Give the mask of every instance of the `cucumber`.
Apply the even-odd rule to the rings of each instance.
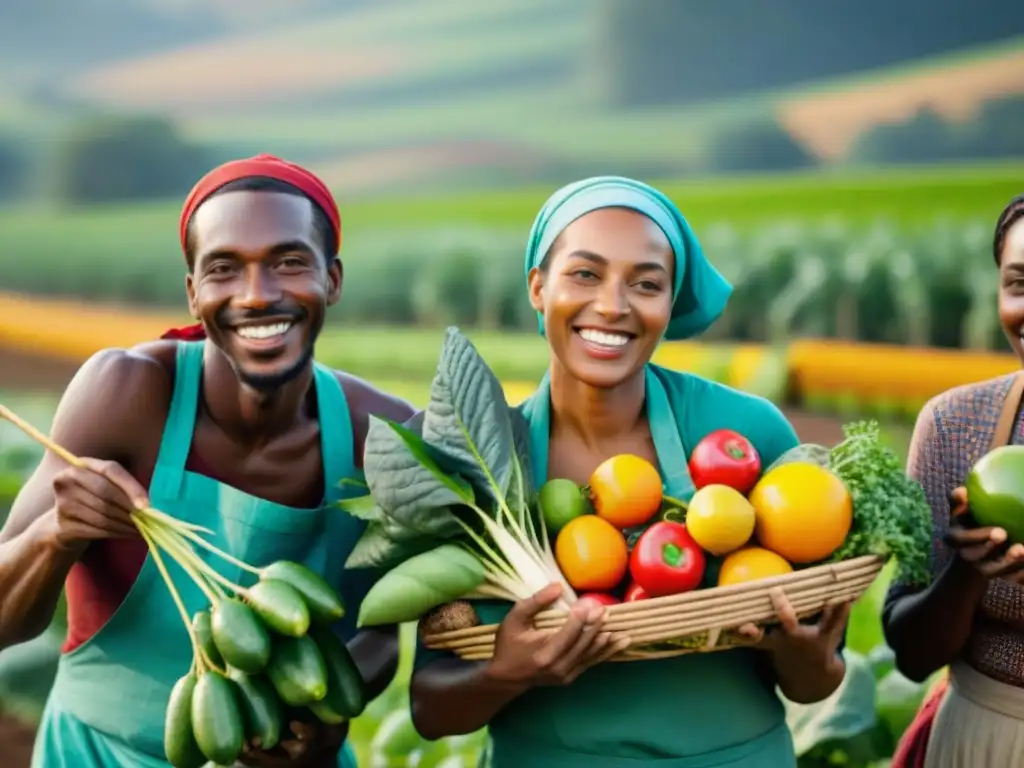
[[[228,676],[237,686],[239,705],[242,712],[247,737],[257,747],[264,750],[270,750],[279,743],[284,715],[282,706],[272,685],[264,675],[250,676],[240,670],[229,667]]]
[[[195,673],[191,672],[177,681],[171,692],[165,716],[164,747],[168,762],[175,768],[201,768],[207,761],[196,741],[192,726],[192,700],[197,681]]]
[[[275,638],[271,657],[266,669],[266,674],[281,700],[289,706],[298,707],[306,706],[324,698],[327,692],[327,669],[323,658],[314,640],[307,635],[298,638],[283,636]]]
[[[327,673],[327,693],[324,698],[309,705],[309,709],[323,722],[329,724],[338,724],[357,717],[363,712],[367,702],[365,683],[345,644],[329,627],[312,627],[309,634],[316,644],[324,660]]]
[[[310,612],[301,594],[293,587],[283,581],[267,580],[260,581],[247,591],[248,603],[255,612],[270,628],[283,635],[295,638],[305,635],[310,625]]]
[[[261,580],[267,581],[274,580],[288,584],[300,593],[308,607],[312,623],[317,624],[332,624],[345,616],[345,606],[340,596],[325,579],[305,566],[291,561],[276,561],[261,571]]]
[[[207,609],[196,613],[192,621],[192,626],[199,642],[200,647],[214,666],[221,668],[225,666],[224,661],[216,646],[213,636],[211,615]]]
[[[260,673],[266,666],[271,654],[271,640],[269,632],[250,607],[235,599],[223,599],[212,609],[212,632],[215,645],[224,661],[235,668],[250,674]]]
[[[191,717],[193,730],[197,744],[207,759],[219,765],[233,765],[241,753],[244,745],[244,728],[242,714],[239,707],[235,684],[219,672],[206,672],[197,681],[192,698]]]

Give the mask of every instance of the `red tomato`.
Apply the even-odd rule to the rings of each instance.
[[[632,602],[649,598],[648,596],[640,586],[634,582],[631,582],[624,595],[623,602]]]
[[[668,521],[661,521],[648,528],[639,538],[631,554],[629,570],[634,582],[639,585],[648,596],[655,597],[684,592],[694,589],[701,584],[706,564],[705,554],[689,533],[684,524]]]
[[[620,601],[613,596],[605,593],[595,592],[590,592],[579,595],[578,599],[581,601],[587,599],[597,602],[604,605],[614,605],[619,603]]]
[[[745,495],[753,488],[760,476],[761,470],[761,463],[759,455],[750,441],[736,431],[723,429],[711,432],[700,441],[691,453],[688,464],[690,474],[696,489],[713,484],[726,485]]]

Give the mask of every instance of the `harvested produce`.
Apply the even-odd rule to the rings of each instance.
[[[762,547],[750,546],[738,550],[727,555],[722,562],[718,575],[717,586],[725,586],[783,575],[793,571],[791,564],[778,554]]]
[[[649,462],[642,458],[631,454],[620,454],[607,459],[596,468],[589,479],[588,487],[595,514],[620,530],[644,524],[657,514],[664,499],[662,481],[657,469]]]
[[[689,591],[699,586],[703,577],[706,561],[704,552],[689,533],[685,525],[669,521],[662,521],[653,525],[641,535],[630,556],[629,571],[634,582],[642,588],[647,595],[655,597]]]
[[[554,478],[545,483],[538,492],[538,505],[548,531],[552,533],[557,533],[570,521],[580,516],[591,512],[590,505],[584,492],[573,481],[563,478]]]
[[[794,462],[780,466],[764,475],[751,492],[750,499],[756,514],[755,536],[761,545],[779,554],[791,563],[805,564],[826,560],[843,544],[852,524],[853,508],[850,494],[843,482],[828,469],[810,463]]]
[[[852,526],[846,539],[830,558],[836,562],[869,554],[896,561],[896,577],[903,583],[921,585],[928,583],[930,576],[929,561],[931,552],[933,523],[931,510],[920,484],[906,475],[899,458],[882,440],[879,424],[873,421],[863,421],[845,425],[845,439],[832,448],[829,454],[828,467],[844,484],[852,497],[853,513]]]
[[[578,601],[582,601],[587,600],[598,603],[602,605],[614,605],[619,603],[620,601],[612,595],[600,592],[589,592],[579,595]]]
[[[615,588],[626,573],[629,561],[629,554],[625,539],[621,532],[604,519],[595,515],[587,515],[575,519],[567,524],[558,534],[555,545],[556,562],[562,573],[574,589],[588,591],[605,591]]]
[[[686,527],[693,539],[706,551],[715,555],[723,555],[733,551],[747,543],[754,532],[756,515],[754,507],[742,493],[731,486],[711,483],[700,488],[691,498],[686,513]]]
[[[1024,446],[1008,445],[996,448],[981,458],[969,471],[965,483],[970,510],[973,517],[980,526],[1004,528],[1011,542],[1024,542]]]
[[[623,602],[632,602],[649,598],[647,594],[640,585],[632,581],[624,593]]]
[[[285,715],[282,703],[294,706],[314,704],[332,694],[346,702],[346,713],[366,703],[353,692],[363,681],[341,641],[327,645],[328,626],[345,614],[343,600],[322,577],[298,562],[279,561],[259,569],[220,549],[204,537],[213,531],[150,508],[139,508],[131,516],[181,617],[192,651],[192,664],[171,688],[165,713],[164,749],[173,768],[197,767],[208,762],[229,766],[238,759],[247,736],[266,746],[279,741]],[[192,619],[165,563],[165,555],[175,562],[206,598],[210,606],[193,612]],[[0,405],[0,418],[6,418],[72,466],[83,467],[83,462]],[[248,588],[235,583],[198,555],[197,546],[255,580]],[[333,673],[329,678],[324,659],[325,654],[332,657]],[[308,633],[312,629],[324,644],[324,651]],[[331,722],[339,722],[337,712],[327,711]],[[332,691],[327,680],[334,682],[337,691]]]
[[[730,487],[745,496],[753,487],[761,475],[761,463],[760,456],[751,442],[744,436],[733,430],[722,429],[711,432],[698,442],[689,457],[688,466],[694,485],[698,490],[710,485],[722,485]]]

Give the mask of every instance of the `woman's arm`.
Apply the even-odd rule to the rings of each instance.
[[[893,586],[883,614],[883,628],[887,642],[895,653],[897,667],[909,678],[920,682],[958,656],[968,639],[975,610],[985,591],[987,580],[976,569],[952,552],[944,543],[950,531],[950,492],[957,483],[949,477],[945,467],[942,440],[937,427],[938,415],[933,401],[920,412],[912,437],[907,468],[908,475],[921,484],[932,510],[934,527],[933,582],[923,590],[915,590],[899,584]]]
[[[483,728],[508,704],[529,688],[525,684],[498,680],[491,676],[487,662],[469,662],[456,658],[443,658],[414,671],[410,687],[412,720],[417,731],[426,739],[433,740],[450,736],[468,734]]]

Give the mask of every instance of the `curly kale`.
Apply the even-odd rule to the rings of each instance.
[[[853,523],[846,541],[833,555],[833,560],[870,555],[896,559],[897,564],[897,579],[906,584],[925,584],[928,580],[932,530],[931,511],[921,486],[905,474],[901,461],[892,450],[882,443],[879,425],[874,421],[860,421],[844,426],[845,439],[830,450],[829,467],[847,486],[853,500]]]

